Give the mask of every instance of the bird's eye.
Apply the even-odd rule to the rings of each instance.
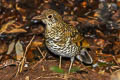
[[[48,18],[52,18],[52,15],[49,15]]]

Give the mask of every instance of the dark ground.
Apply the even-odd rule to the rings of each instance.
[[[100,1],[98,0],[9,0],[1,0],[0,3],[0,46],[0,80],[110,80],[110,78],[112,74],[113,76],[115,71],[118,71],[117,77],[115,73],[115,75],[111,80],[120,80],[119,76],[120,76],[119,70],[120,68],[119,66],[120,62],[120,29],[119,25],[120,13],[119,6],[120,8],[120,2],[115,0],[108,0],[104,3],[100,3]],[[84,65],[80,63],[80,62],[76,60],[73,65],[73,67],[77,67],[80,69],[68,75],[67,72],[69,67],[70,61],[69,59],[63,59],[62,62],[62,68],[65,72],[66,73],[61,73],[56,70],[51,70],[54,66],[58,66],[59,62],[59,60],[58,56],[56,56],[50,53],[46,48],[44,44],[44,30],[45,26],[41,21],[35,22],[37,21],[31,21],[31,18],[36,15],[41,14],[42,11],[49,8],[53,9],[60,13],[63,17],[64,21],[72,25],[77,28],[82,35],[86,38],[91,46],[90,47],[90,52],[94,60],[94,61],[92,65]],[[28,67],[24,67],[22,68],[22,72],[20,73],[16,76],[17,71],[20,67],[17,62],[20,62],[18,57],[16,57],[16,50],[13,46],[9,48],[9,47],[12,42],[16,44],[18,40],[19,41],[22,42],[19,45],[20,48],[22,44],[23,51],[25,51],[26,47],[29,43],[33,36],[34,35],[35,35],[35,37],[31,45],[30,45],[26,55],[26,65],[28,65]],[[109,8],[108,5],[113,5]],[[9,52],[11,54],[6,54]],[[43,54],[48,53],[45,55]]]
[[[87,70],[88,69],[84,70],[87,72],[84,72],[72,73],[68,75],[69,74],[64,74],[56,73],[52,71],[51,71],[48,69],[52,66],[54,66],[58,65],[57,63],[59,62],[55,60],[45,60],[39,64],[33,69],[27,69],[23,70],[23,72],[19,75],[16,77],[15,76],[17,69],[17,67],[13,66],[9,66],[1,70],[0,71],[0,76],[1,80],[28,80],[24,78],[29,77],[30,79],[31,80],[49,80],[47,79],[52,80],[110,80],[110,75],[109,73],[99,74],[95,71],[91,69]],[[69,66],[69,64],[68,66],[69,62],[68,60],[66,64],[65,62],[66,62],[65,60],[64,63],[61,65],[64,65],[63,69],[66,69],[67,70]],[[74,64],[75,66],[79,66],[81,64]]]

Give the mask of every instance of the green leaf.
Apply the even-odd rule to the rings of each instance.
[[[60,67],[54,66],[50,68],[50,70],[58,73],[64,73],[64,70],[59,68]]]
[[[100,67],[107,66],[107,63],[105,62],[99,62],[98,64]]]
[[[100,62],[97,64],[101,67],[108,66],[114,66],[115,64],[116,63],[108,62]]]
[[[70,71],[71,72],[76,72],[80,70],[80,68],[78,67],[72,67]]]

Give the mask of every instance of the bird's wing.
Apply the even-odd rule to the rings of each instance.
[[[70,37],[72,42],[76,44],[77,46],[85,48],[89,48],[90,45],[89,44],[85,39],[78,31],[75,27],[71,26],[68,26],[66,23],[65,26],[65,32],[64,36],[65,34],[65,38]]]
[[[80,54],[77,55],[76,58],[81,61],[87,64],[92,64],[93,61],[92,58],[88,52],[86,48],[89,48],[90,46],[88,42],[83,38],[85,37],[82,37],[76,28],[72,26],[70,26],[66,28],[65,35],[67,37],[71,37],[72,44],[73,43],[74,43],[78,46],[80,50]]]

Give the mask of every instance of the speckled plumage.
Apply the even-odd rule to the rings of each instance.
[[[71,64],[69,70],[70,73],[71,67],[75,57],[79,60],[88,64],[91,64],[92,63],[92,59],[90,55],[88,53],[86,49],[87,47],[88,49],[89,45],[85,39],[81,36],[76,28],[67,24],[63,21],[61,16],[56,11],[49,9],[48,10],[44,10],[41,14],[42,15],[36,16],[32,19],[40,19],[46,24],[45,35],[45,42],[48,49],[53,53],[62,57],[67,57],[71,58]]]

